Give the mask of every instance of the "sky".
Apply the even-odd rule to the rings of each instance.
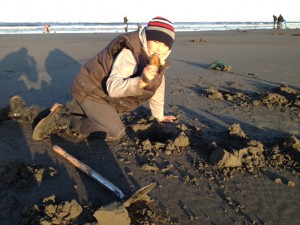
[[[181,1],[169,0],[151,0],[147,1],[139,0],[51,0],[47,1],[43,0],[5,0],[1,2],[0,13],[0,22],[123,22],[123,17],[128,16],[129,22],[146,22],[157,16],[162,16],[174,22],[214,22],[221,21],[225,22],[238,21],[260,21],[265,22],[273,20],[273,15],[282,14],[285,19],[290,22],[295,21],[300,22],[300,0],[225,0],[185,0]]]

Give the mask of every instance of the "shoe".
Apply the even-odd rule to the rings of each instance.
[[[98,131],[90,133],[87,137],[87,138],[92,139],[102,139],[106,142],[112,142],[121,140],[125,135],[125,128],[123,128],[118,134],[112,135],[102,131]]]
[[[0,123],[6,120],[10,120],[13,119],[17,120],[21,118],[22,116],[22,112],[24,112],[24,110],[28,108],[28,107],[24,100],[19,96],[14,96],[9,100],[9,104],[5,107],[1,109],[0,110]]]
[[[48,116],[39,121],[35,128],[34,127],[32,138],[35,140],[41,140],[47,138],[52,134],[59,132],[57,131],[67,130],[69,127],[71,119],[70,113],[68,111],[65,107],[61,105],[56,103],[50,110],[51,112]]]
[[[16,119],[22,117],[22,112],[28,107],[24,100],[19,96],[15,95],[17,96],[13,96],[9,101],[9,108],[8,117],[12,119]]]
[[[48,116],[51,112],[51,108],[47,108],[38,113],[34,119],[33,118],[32,126],[32,130],[34,130],[34,129],[40,121]]]
[[[105,135],[107,136],[104,138],[104,141],[109,142],[119,141],[121,138],[125,136],[125,127],[118,135],[113,137],[109,135]]]

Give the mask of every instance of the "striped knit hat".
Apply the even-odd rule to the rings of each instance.
[[[149,21],[147,26],[145,30],[146,32],[146,37],[148,41],[152,40],[161,42],[165,44],[171,49],[175,38],[174,28],[172,22],[162,17],[156,17]]]

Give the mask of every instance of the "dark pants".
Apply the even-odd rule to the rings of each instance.
[[[73,101],[66,106],[72,111],[72,117],[70,127],[73,131],[89,136],[94,136],[104,138],[109,141],[117,140],[124,136],[125,132],[125,128],[115,108],[103,100],[104,101],[92,101],[88,100],[79,105],[74,99]]]

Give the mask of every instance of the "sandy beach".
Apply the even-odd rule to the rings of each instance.
[[[208,225],[241,224],[290,225],[300,224],[300,163],[300,30],[235,30],[229,31],[185,32],[177,33],[170,60],[172,66],[166,75],[166,113],[179,117],[175,124],[157,125],[151,117],[147,103],[133,112],[121,115],[127,130],[126,136],[118,142],[106,143],[101,140],[90,139],[77,143],[54,134],[49,140],[33,142],[31,124],[13,120],[0,122],[0,225],[68,224],[85,225],[155,225]],[[42,34],[0,35],[0,107],[5,107],[12,96],[19,95],[29,104],[51,107],[55,102],[64,104],[71,99],[70,86],[81,65],[109,43],[117,34],[99,34]],[[140,189],[154,182],[155,186],[149,193],[150,201],[146,196],[127,206],[113,193],[82,172],[52,150],[54,145],[60,146],[66,151],[88,165],[122,190],[127,199]],[[206,68],[215,60],[221,60],[233,67],[229,72]]]

